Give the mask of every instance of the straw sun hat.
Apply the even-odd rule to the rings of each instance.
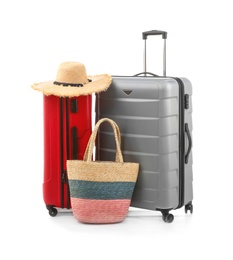
[[[55,81],[50,81],[32,84],[33,89],[40,91],[45,95],[53,95],[61,97],[73,97],[83,95],[88,95],[93,93],[97,93],[102,91],[106,91],[110,85],[112,81],[111,75],[105,74],[93,76],[86,76],[86,69],[84,65],[78,62],[65,62],[59,65]]]

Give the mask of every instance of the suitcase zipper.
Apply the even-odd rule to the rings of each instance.
[[[66,147],[64,147],[64,107],[63,109],[64,98],[60,98],[60,173],[61,171],[60,179],[61,177],[60,188],[61,192],[60,194],[61,208],[64,208],[65,206],[64,200],[65,196],[65,189],[66,191],[66,208],[70,210],[71,205],[70,204],[70,195],[68,182],[67,171],[64,166],[64,159],[67,158],[67,160],[70,156],[69,148],[69,101],[67,97],[65,100],[65,112],[66,118],[65,122],[66,130]]]
[[[61,179],[60,184],[60,194],[61,208],[64,208],[64,174],[63,164],[64,156],[64,146],[63,142],[64,142],[63,138],[64,134],[63,127],[63,99],[61,96],[60,101],[60,173],[61,171],[60,176]]]
[[[67,135],[66,144],[66,159],[71,159],[70,156],[70,142],[69,138],[70,134],[69,127],[69,99],[67,96],[66,101],[66,137]],[[70,201],[70,197],[69,184],[68,179],[67,170],[65,170],[65,175],[66,191],[66,208],[69,209],[71,208]]]
[[[184,142],[185,128],[184,121],[185,106],[184,101],[185,103],[184,89],[184,85],[181,79],[177,78],[172,78],[176,80],[179,86],[179,203],[176,209],[181,208],[184,204],[184,199],[185,179],[185,172],[184,165],[185,161],[184,154],[185,156]]]

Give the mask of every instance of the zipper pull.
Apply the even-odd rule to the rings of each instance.
[[[66,183],[67,181],[67,172],[65,169],[62,174],[62,183]]]
[[[71,108],[71,112],[73,113],[77,113],[78,111],[78,100],[76,99],[71,99],[71,104],[70,102],[71,106],[70,104]]]

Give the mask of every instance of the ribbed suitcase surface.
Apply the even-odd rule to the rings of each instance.
[[[57,214],[57,208],[71,208],[69,190],[67,178],[66,161],[68,159],[82,159],[91,133],[92,122],[91,109],[91,105],[92,99],[91,95],[87,96],[82,96],[74,98],[62,98],[51,95],[52,96],[44,96],[44,171],[43,194],[44,201],[51,217]]]
[[[189,134],[192,135],[192,87],[190,82],[186,79],[182,79],[183,87],[182,97],[180,87],[176,79],[172,78],[138,77],[113,77],[113,83],[107,91],[97,95],[96,114],[98,120],[103,117],[109,117],[116,121],[120,128],[122,135],[122,149],[125,161],[140,162],[139,176],[132,200],[131,206],[154,210],[158,210],[165,211],[178,208],[191,202],[193,198],[192,185],[192,154],[189,154],[188,163],[184,164],[184,159],[190,145],[184,126],[188,123]],[[99,135],[100,142],[97,143],[97,153],[96,155],[99,160],[114,160],[115,154],[114,140],[110,130],[107,126],[103,126]]]

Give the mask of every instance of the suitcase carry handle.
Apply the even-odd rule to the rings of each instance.
[[[134,77],[147,74],[155,77],[159,77],[159,76],[153,73],[148,72],[144,73],[146,72],[140,72],[142,73],[138,73],[132,76],[134,76]]]
[[[155,30],[150,30],[152,31],[147,31],[142,33],[142,37],[144,41],[145,39],[144,56],[144,71],[145,77],[147,72],[146,63],[146,44],[147,36],[154,35],[162,35],[162,39],[164,39],[163,57],[163,75],[166,76],[166,46],[167,32],[163,31]]]
[[[185,132],[187,133],[188,141],[189,143],[187,152],[185,156],[185,164],[188,164],[189,157],[192,147],[192,140],[188,125],[188,123],[185,123]]]

